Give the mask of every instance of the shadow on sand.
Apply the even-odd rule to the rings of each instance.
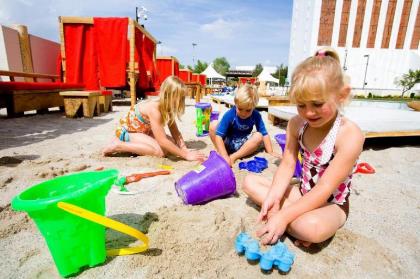
[[[420,147],[420,137],[418,136],[411,136],[407,137],[395,137],[373,138],[367,138],[365,141],[363,149],[365,150],[369,149],[378,150],[382,150],[393,147],[403,147],[407,146]]]
[[[40,115],[41,114],[27,115],[17,118],[0,118],[0,150],[13,147],[23,146],[43,141],[49,139],[53,139],[59,136],[84,131],[93,127],[104,124],[112,120],[113,119],[87,118],[81,118],[69,119],[64,116],[62,112],[49,112],[51,113]]]

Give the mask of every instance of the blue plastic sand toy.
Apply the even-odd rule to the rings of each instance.
[[[239,169],[245,169],[252,172],[259,173],[261,172],[268,167],[268,161],[264,158],[255,156],[254,159],[246,162],[240,162],[239,165]]]
[[[258,241],[252,238],[246,233],[241,232],[237,237],[235,241],[235,248],[236,252],[240,254],[245,254],[246,259],[253,261],[259,260],[260,268],[264,271],[270,271],[273,267],[277,267],[280,271],[284,272],[288,272],[291,268],[294,261],[295,255],[289,251],[286,245],[280,241],[265,252],[261,252]]]

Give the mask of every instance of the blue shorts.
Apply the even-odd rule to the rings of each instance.
[[[231,138],[227,137],[224,139],[224,143],[228,154],[231,154],[239,150],[242,146],[250,137],[250,135],[248,135],[248,136],[240,138]]]

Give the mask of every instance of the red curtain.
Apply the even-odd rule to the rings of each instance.
[[[99,75],[101,86],[108,87],[120,87],[126,85],[126,67],[127,55],[126,51],[128,43],[127,38],[128,18],[100,18],[94,17],[94,31],[99,70]]]
[[[143,39],[144,35],[139,29],[135,28],[135,61],[138,63],[139,77],[137,88],[144,90],[149,88],[149,82],[147,74],[146,65],[145,65],[142,53],[143,51],[143,46],[144,42]]]
[[[190,82],[190,73],[192,72],[184,70],[180,70],[179,72],[179,76],[182,81],[186,82]]]
[[[148,86],[149,89],[153,88],[155,83],[158,81],[156,65],[154,58],[155,51],[156,47],[156,45],[150,38],[145,35],[143,37],[142,58],[144,62],[145,67],[148,73],[149,87]]]
[[[171,59],[166,59],[158,58],[157,61],[157,68],[159,73],[158,86],[156,87],[160,87],[161,83],[169,76],[174,75],[173,71],[173,67],[172,64],[173,60]]]
[[[173,75],[177,76],[178,78],[179,76],[179,62],[178,62],[175,60],[173,60],[174,66],[174,71]]]
[[[56,81],[63,81],[62,72],[62,59],[61,52],[59,52],[57,56],[56,63],[56,73],[59,77],[59,80]]]
[[[199,74],[194,74],[193,72],[191,80],[192,82],[196,82],[200,83],[199,76]]]
[[[66,59],[66,83],[83,83],[86,89],[91,90],[99,89],[97,62],[93,29],[93,25],[83,24],[64,24],[65,49]]]
[[[249,81],[250,84],[255,84],[256,80],[256,78],[254,77],[239,77],[239,81],[243,84],[245,84]]]
[[[202,85],[205,86],[206,86],[206,75],[202,74],[199,75],[199,80]]]

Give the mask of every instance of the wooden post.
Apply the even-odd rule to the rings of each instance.
[[[33,68],[33,64],[29,36],[27,28],[25,25],[14,25],[14,29],[18,31],[19,35],[20,50],[22,61],[23,72],[29,73],[33,73],[34,72]],[[24,77],[25,81],[29,81],[30,82],[34,81],[34,78],[28,77]]]
[[[59,20],[59,24],[60,40],[61,44],[60,46],[61,60],[61,64],[62,76],[63,82],[66,82],[66,62],[65,45],[64,28],[62,18],[60,15]]]
[[[136,85],[135,64],[135,57],[134,53],[135,49],[135,25],[132,19],[129,19],[129,31],[130,36],[129,41],[130,45],[129,60],[129,80],[130,90],[131,108],[133,108],[136,103]]]

